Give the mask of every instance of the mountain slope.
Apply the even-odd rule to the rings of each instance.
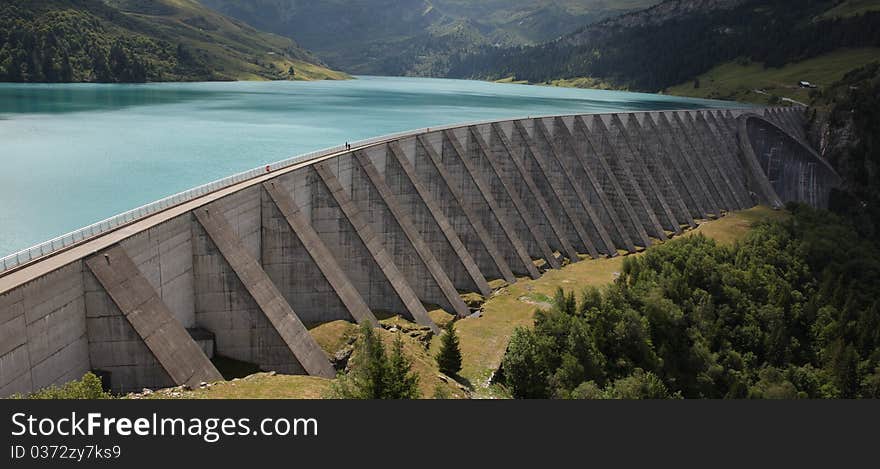
[[[448,70],[450,56],[483,46],[533,44],[556,38],[584,24],[657,3],[658,0],[321,0],[203,0],[204,4],[262,29],[290,37],[312,50],[331,65],[352,73],[398,75],[444,75]]]
[[[719,65],[691,80],[665,90],[666,94],[714,99],[722,99],[763,104],[776,104],[783,101],[792,100],[803,103],[810,103],[817,92],[817,89],[799,87],[799,81],[807,81],[821,89],[825,89],[840,80],[850,71],[880,60],[880,48],[859,48],[855,49],[841,49],[801,61],[788,63],[781,67],[765,67],[761,64],[742,60],[732,61]]]
[[[8,0],[0,3],[0,81],[23,82],[111,82],[192,81],[254,79],[310,79],[345,78],[344,74],[331,71],[289,39],[261,32],[239,21],[225,17],[192,0]]]
[[[817,92],[811,105],[809,135],[814,147],[833,164],[846,183],[848,193],[837,193],[831,202],[834,210],[846,214],[853,224],[866,238],[875,239],[880,235],[880,60],[849,72],[838,82]]]
[[[806,0],[795,2],[787,0],[669,0],[650,9],[591,25],[557,40],[534,47],[500,48],[483,48],[479,53],[456,56],[450,68],[450,76],[498,79],[513,76],[520,80],[535,82],[587,77],[619,87],[650,91],[659,91],[688,81],[718,65],[737,60],[758,63],[765,67],[780,67],[788,63],[802,61],[843,48],[875,47],[880,45],[880,13],[869,11],[858,15],[826,17],[828,11],[841,5],[841,0]]]

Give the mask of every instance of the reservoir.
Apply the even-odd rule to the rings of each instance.
[[[487,83],[472,81],[414,78],[359,77],[350,81],[286,82],[173,83],[138,85],[62,84],[45,85],[0,84],[0,257],[141,205],[213,180],[289,157],[366,138],[418,128],[473,121],[554,114],[636,110],[743,107],[739,104],[648,94]]]

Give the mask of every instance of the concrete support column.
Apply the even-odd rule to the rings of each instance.
[[[544,173],[557,195],[568,216],[575,224],[579,236],[586,237],[585,246],[592,256],[592,249],[612,257],[617,255],[616,249],[608,232],[595,212],[584,189],[574,179],[574,170],[568,168],[568,162],[564,155],[565,149],[547,126],[544,119],[535,119],[534,123],[536,139],[533,139],[533,145],[539,147],[539,151],[547,157],[538,159],[545,162],[542,166]]]
[[[354,156],[373,188],[377,192],[382,204],[387,208],[389,217],[384,216],[382,225],[386,239],[386,250],[390,249],[398,266],[402,268],[411,267],[404,272],[411,282],[415,279],[422,279],[432,287],[423,291],[424,299],[436,303],[461,317],[468,316],[470,312],[441,265],[401,207],[397,200],[365,152],[360,150],[354,152]],[[374,210],[378,201],[368,198],[371,202]],[[439,289],[438,293],[432,293],[433,289]]]
[[[493,240],[497,243],[507,240],[513,248],[513,252],[507,252],[507,260],[514,272],[522,272],[535,279],[539,278],[540,274],[532,261],[530,254],[514,225],[510,220],[506,210],[502,210],[489,185],[477,171],[469,159],[464,157],[464,151],[456,136],[444,130],[442,160],[450,174],[459,176],[457,185],[463,192],[476,187],[478,195],[471,190],[466,202],[470,202],[484,220],[494,220],[496,224],[493,231]]]
[[[644,155],[634,149],[634,140],[627,130],[627,126],[622,120],[619,114],[611,114],[611,127],[609,131],[618,154],[626,162],[632,173],[635,181],[645,195],[645,199],[649,202],[647,206],[654,214],[661,226],[677,234],[681,232],[679,224],[672,212],[670,205],[665,198],[661,187],[648,169],[647,164],[644,160]],[[627,113],[624,117],[629,122],[631,116]]]
[[[439,327],[430,319],[424,306],[383,245],[381,240],[372,229],[366,217],[346,194],[344,189],[334,173],[323,163],[316,163],[313,167],[337,204],[369,253],[373,260],[379,267],[412,318],[418,323],[432,328],[435,332],[439,333]]]
[[[440,156],[425,136],[419,136],[416,142],[415,169],[433,196],[474,259],[485,277],[502,278],[509,283],[514,283],[516,279],[506,258],[511,258],[516,266],[522,261],[511,241],[493,216],[480,217],[474,206],[484,206],[485,204],[475,204],[476,201],[485,202],[474,185],[464,185],[470,190],[467,195],[444,166]],[[498,236],[497,242],[489,232],[490,225]],[[509,254],[505,257],[500,246],[504,246],[504,252]]]
[[[711,156],[714,163],[713,171],[720,176],[723,181],[723,187],[727,193],[732,204],[736,208],[741,210],[748,207],[747,201],[741,198],[742,192],[742,187],[738,187],[735,183],[733,172],[726,160],[725,156],[723,153],[724,141],[713,133],[712,129],[706,119],[702,112],[697,112],[693,120],[697,128],[698,133],[702,139],[704,147]]]
[[[508,220],[512,221],[514,229],[528,250],[529,257],[539,259],[543,257],[551,268],[557,268],[561,266],[545,236],[550,230],[546,220],[543,216],[535,218],[518,194],[517,189],[528,190],[520,180],[520,187],[515,187],[511,181],[517,169],[512,161],[492,158],[492,152],[484,140],[477,140],[472,128],[461,130],[461,136],[467,143],[466,150],[461,144],[458,136],[452,131],[446,131],[452,146],[487,183],[499,209],[503,211]],[[559,245],[558,241],[554,239],[555,245]]]
[[[606,156],[611,153],[589,129],[583,116],[578,116],[575,123],[578,138],[582,138],[589,150],[584,153],[587,163],[600,174],[600,182],[604,191],[609,194],[615,209],[627,228],[631,237],[645,247],[651,246],[652,242],[639,215],[631,203],[631,198],[637,198],[636,194],[628,194],[629,184],[625,190],[620,179],[612,168]]]
[[[580,217],[576,215],[570,199],[576,197],[575,193],[569,193],[567,197],[561,193],[567,182],[562,180],[550,168],[555,166],[556,158],[553,147],[537,127],[543,124],[536,120],[531,122],[535,132],[536,138],[532,138],[521,121],[516,121],[514,125],[513,142],[505,145],[514,148],[518,147],[522,149],[523,166],[529,173],[536,187],[546,201],[548,208],[555,218],[560,229],[576,249],[580,252],[584,252],[595,258],[600,256]],[[502,134],[502,140],[506,141],[507,137],[499,127],[494,130]],[[535,142],[540,137],[541,146]]]
[[[630,117],[625,129],[634,145],[634,153],[641,157],[642,161],[646,168],[648,173],[653,174],[658,185],[669,205],[677,224],[682,225],[688,225],[692,228],[696,226],[690,212],[679,191],[679,187],[670,174],[672,167],[667,167],[666,156],[661,154],[665,150],[658,143],[655,138],[651,138],[639,122],[639,117],[634,114]],[[651,120],[647,115],[642,115],[642,120]]]
[[[659,159],[659,165],[668,168],[667,173],[680,193],[691,219],[701,219],[707,217],[711,212],[704,207],[704,196],[697,182],[690,178],[688,166],[675,144],[671,135],[662,135],[655,123],[655,116],[649,113],[645,115],[642,127],[642,134],[648,145],[656,149],[655,153]]]
[[[726,181],[726,177],[720,170],[713,147],[705,139],[698,122],[694,119],[690,112],[684,112],[680,115],[676,114],[681,120],[687,134],[693,145],[700,162],[708,178],[712,183],[709,187],[714,187],[722,202],[727,210],[735,210],[739,208],[732,193],[732,189]]]
[[[396,314],[411,315],[395,289],[363,242],[360,236],[314,167],[308,166],[276,179],[291,188],[294,202],[317,235],[327,247],[330,254],[374,314]]]
[[[518,147],[519,151],[515,151],[512,143],[501,127],[496,123],[491,125],[490,134],[491,144],[487,143],[481,134],[472,126],[471,133],[479,148],[492,164],[499,164],[505,158],[512,162],[515,169],[509,175],[514,177],[509,178],[504,182],[509,192],[514,194],[521,201],[521,205],[532,220],[539,220],[544,227],[544,237],[552,247],[570,258],[573,263],[579,260],[578,254],[570,242],[565,228],[551,207],[551,202],[558,206],[559,202],[555,199],[551,200],[544,197],[539,189],[526,165],[529,160],[525,157],[530,151],[524,139]],[[548,180],[546,185],[550,186]]]
[[[288,242],[282,243],[277,252],[266,251],[268,240],[264,238],[264,267],[282,291],[289,290],[285,297],[293,308],[303,314],[303,310],[311,310],[304,321],[314,323],[330,321],[339,318],[332,316],[324,316],[331,300],[328,296],[333,295],[334,302],[339,302],[351,318],[359,324],[364,322],[378,327],[378,322],[369,307],[335,259],[329,250],[280,181],[273,180],[263,184],[270,203],[276,208],[283,220],[285,226],[278,226],[277,231],[283,232]],[[268,266],[271,265],[268,257],[284,258],[288,262],[273,270],[281,270],[273,275]],[[297,285],[287,289],[281,286],[289,283]],[[313,292],[328,290],[328,292],[319,296]],[[304,293],[302,289],[312,292],[311,296]],[[269,217],[264,216],[264,226]],[[282,278],[287,280],[279,283]]]
[[[586,162],[587,145],[585,138],[575,139],[569,126],[563,118],[556,117],[555,122],[555,128],[554,137],[561,149],[561,161],[566,172],[572,175],[571,182],[582,194],[581,198],[591,207],[597,218],[596,226],[605,227],[614,244],[614,249],[622,249],[631,253],[636,251],[635,246],[626,227],[621,220],[611,200],[610,196],[605,193],[598,177],[594,171]],[[571,117],[573,127],[577,125],[577,118]]]
[[[724,166],[730,177],[736,191],[738,200],[746,207],[754,206],[754,202],[747,187],[744,176],[744,170],[737,155],[738,150],[736,140],[727,124],[720,121],[723,117],[720,112],[718,118],[713,110],[703,112],[706,121],[713,134],[718,141]]]
[[[385,165],[385,181],[403,207],[423,238],[444,266],[444,271],[448,272],[456,288],[463,291],[477,291],[486,296],[491,293],[488,283],[471,255],[434,198],[419,178],[413,165],[398,142],[390,142],[388,158]]]
[[[719,217],[722,210],[730,210],[731,207],[726,199],[722,195],[718,182],[709,172],[705,164],[706,155],[700,149],[692,127],[687,126],[680,116],[678,112],[670,112],[670,121],[674,130],[680,135],[686,157],[690,158],[694,170],[701,175],[704,181],[714,205],[719,211]]]
[[[203,229],[216,251],[215,257],[237,277],[238,282],[232,282],[227,273],[223,281],[227,287],[235,286],[238,295],[246,294],[253,302],[300,366],[310,375],[331,378],[335,376],[335,372],[326,355],[314,339],[257,261],[252,257],[218,208],[201,208],[194,211],[194,215]],[[291,370],[291,364],[280,363],[282,372]],[[230,322],[235,322],[238,312],[228,312]],[[248,333],[258,331],[258,328],[251,328]],[[257,363],[264,366],[271,366],[271,364]]]
[[[710,216],[719,217],[721,213],[718,204],[709,189],[702,172],[697,167],[692,154],[692,150],[683,133],[678,127],[673,126],[665,111],[655,114],[658,134],[670,150],[670,157],[674,160],[683,161],[682,175],[686,181],[693,181],[699,190],[695,192],[699,197],[703,212],[702,218]]]
[[[710,111],[708,113],[714,117],[717,127],[724,137],[730,146],[729,150],[731,161],[731,165],[736,169],[735,174],[743,188],[749,206],[753,206],[759,203],[759,196],[751,190],[746,166],[742,163],[743,159],[742,151],[739,147],[737,119],[730,110],[718,110],[714,112]]]
[[[119,312],[173,384],[196,387],[202,382],[214,382],[223,380],[222,376],[164,303],[122,248],[117,245],[87,259],[85,263],[112,300]],[[111,376],[111,382],[117,390],[133,390],[140,386],[165,384],[161,374],[154,379],[125,377],[121,374]],[[124,342],[128,335],[120,332],[128,328],[121,324],[98,331],[97,324],[93,324],[92,339],[108,346],[116,341]],[[102,359],[108,367],[134,365],[132,361],[137,352],[123,355],[102,354]],[[147,359],[147,363],[139,363],[146,371],[152,361]]]
[[[593,115],[591,119],[591,136],[594,140],[594,146],[605,156],[610,168],[622,186],[637,217],[637,221],[641,223],[648,234],[660,240],[666,240],[666,234],[645,193],[635,176],[631,166],[632,162],[622,153],[622,149],[625,145],[618,134],[614,139],[601,115]]]
[[[750,189],[756,196],[761,203],[765,203],[775,208],[781,208],[784,204],[783,200],[778,194],[761,163],[752,144],[747,123],[748,118],[738,119],[738,126],[737,137],[739,142],[741,162],[746,171],[746,179]],[[761,148],[761,142],[758,142],[760,151],[767,151],[768,148]]]

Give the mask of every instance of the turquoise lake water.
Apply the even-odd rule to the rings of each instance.
[[[356,80],[329,82],[257,82],[121,85],[72,84],[54,85],[0,84],[0,257],[133,208],[210,181],[285,158],[362,139],[405,130],[469,121],[565,113],[740,106],[732,103],[623,92],[568,89],[441,79],[362,77]]]

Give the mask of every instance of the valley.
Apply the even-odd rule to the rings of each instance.
[[[316,2],[303,0],[202,0],[205,5],[264,30],[294,38],[332,66],[353,74],[379,75],[446,76],[455,56],[472,52],[482,47],[499,47],[535,44],[554,39],[581,27],[621,13],[635,10],[655,4],[658,0],[493,0],[485,1],[463,0],[333,0]]]

